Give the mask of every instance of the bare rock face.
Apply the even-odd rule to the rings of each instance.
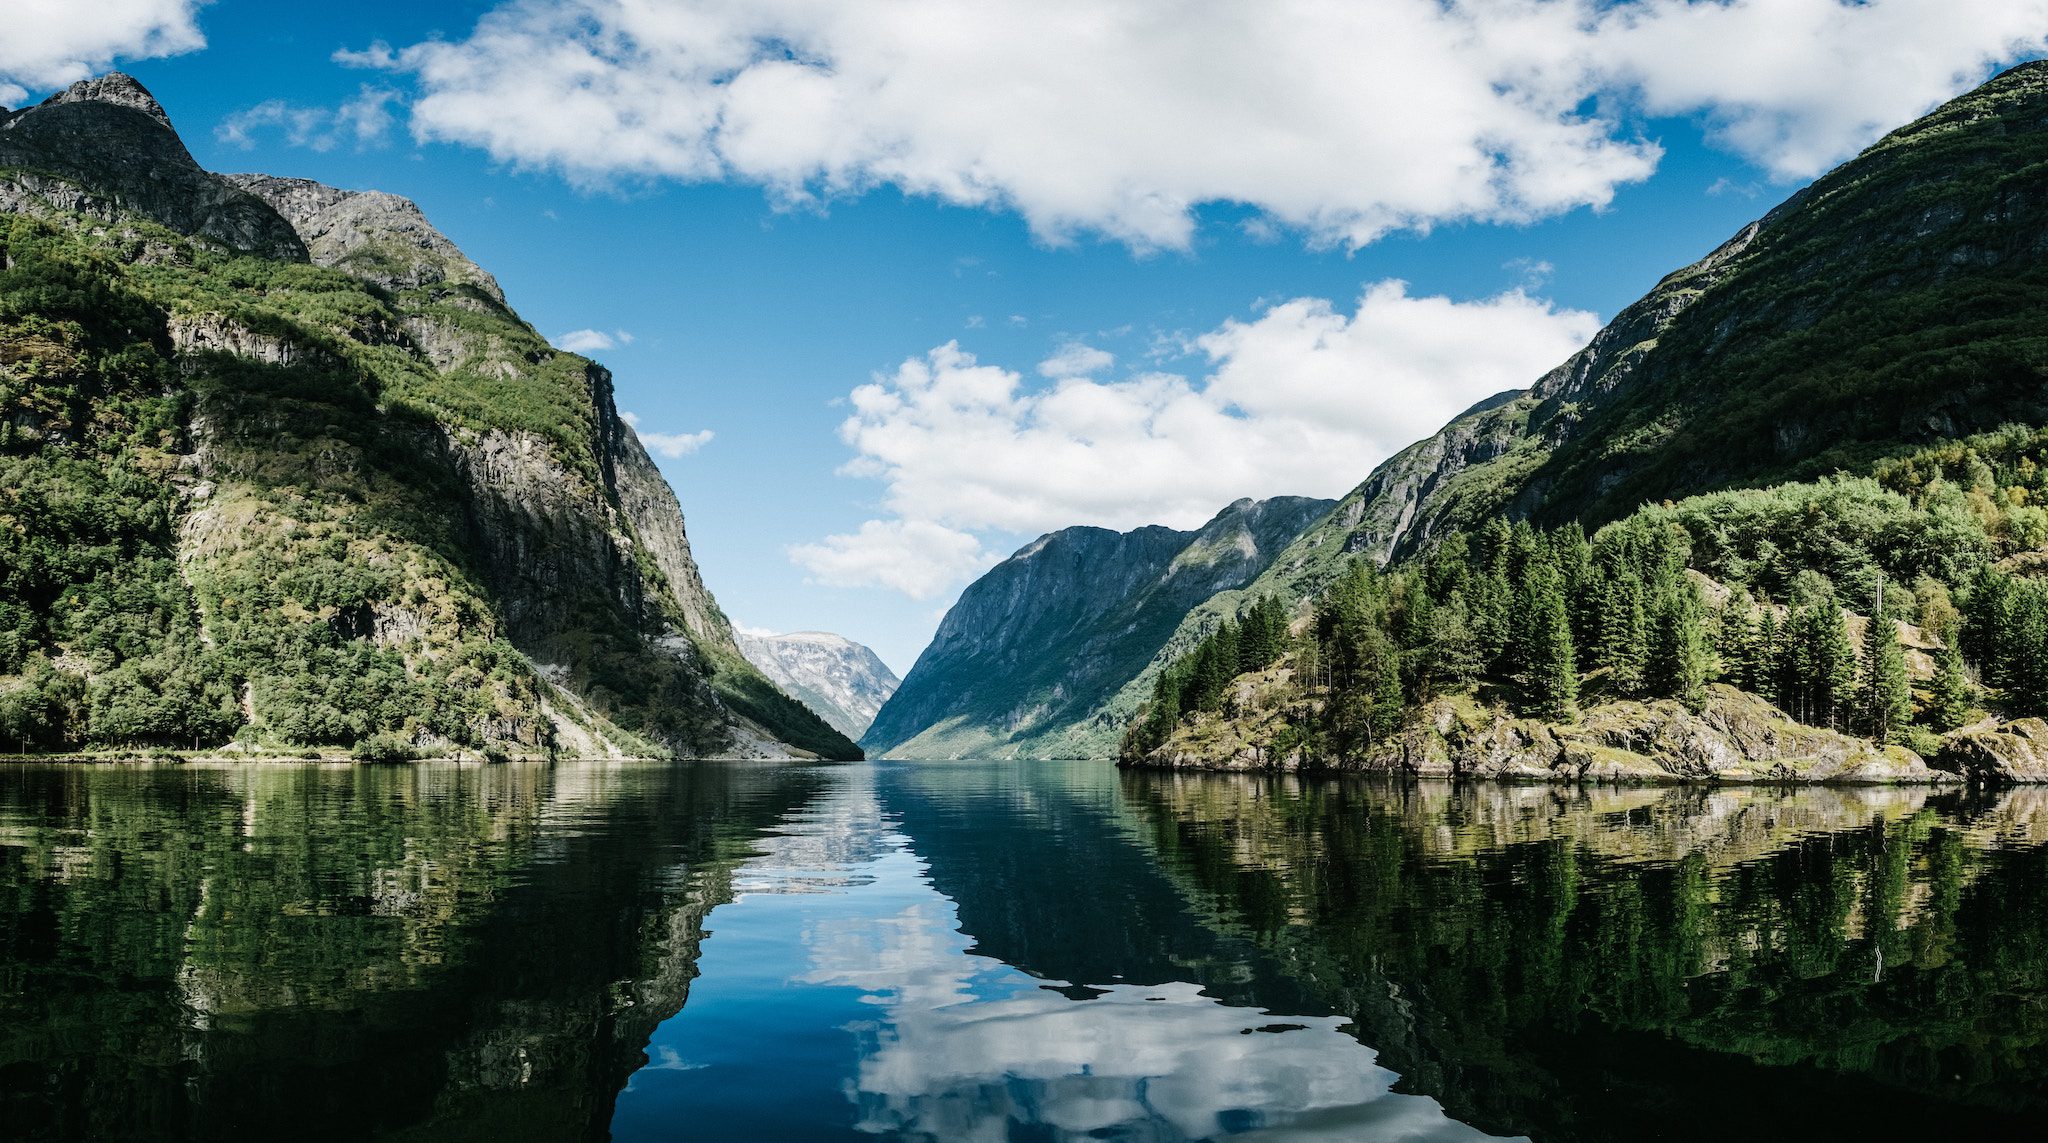
[[[51,181],[76,185],[76,194],[57,193],[61,208],[112,220],[123,212],[139,215],[179,233],[212,239],[236,250],[275,260],[307,261],[307,251],[290,224],[261,199],[200,167],[176,134],[161,106],[138,82],[119,72],[79,82],[34,107],[0,114],[0,167],[24,168],[39,174],[27,176],[44,190]],[[0,207],[33,210],[48,194],[11,192],[5,185],[23,175],[0,175]]]
[[[1974,781],[1998,784],[2038,783],[2048,782],[2048,723],[2037,717],[2013,721],[1993,729],[1958,731],[1946,737],[1932,762],[1936,767]]]
[[[223,180],[263,200],[290,223],[304,242],[313,264],[336,268],[394,291],[442,284],[473,286],[502,306],[506,300],[496,280],[466,256],[454,243],[430,224],[414,202],[386,192],[341,190],[308,180],[256,174],[222,175]]]
[[[1932,767],[1911,751],[1795,722],[1760,697],[1717,684],[1697,714],[1674,701],[1616,702],[1594,708],[1577,724],[1551,724],[1481,707],[1466,696],[1439,698],[1419,708],[1399,732],[1357,757],[1319,758],[1262,745],[1257,738],[1286,742],[1272,731],[1311,712],[1259,713],[1257,695],[1239,696],[1237,719],[1202,716],[1136,765],[1186,769],[1264,769],[1352,771],[1426,778],[1602,783],[1651,783],[1934,784],[1958,781],[1956,774]],[[2048,749],[2042,750],[2043,775],[2048,777]],[[2040,744],[2048,748],[2048,726],[2042,726]],[[1254,710],[1249,718],[1242,710],[1248,699]]]

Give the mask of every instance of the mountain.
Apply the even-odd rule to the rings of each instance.
[[[1996,781],[2048,779],[2033,744],[2048,734],[2048,510],[2048,85],[2048,62],[2018,66],[1872,145],[1622,311],[1587,347],[1525,390],[1497,395],[1388,461],[1273,561],[1249,592],[1322,603],[1316,638],[1277,659],[1254,663],[1226,638],[1164,673],[1125,758],[1145,764],[1212,765],[1221,750],[1250,765],[1334,765],[1466,773],[1501,764],[1534,775],[1655,770],[1682,777],[1771,770],[1773,780],[1805,780],[1818,756],[1887,750],[1893,770],[1923,779],[1921,765]],[[1174,640],[1190,648],[1231,610],[1219,600],[1192,611]],[[1858,736],[1820,746],[1793,722]],[[1530,744],[1555,730],[1550,760]],[[1274,672],[1231,682],[1232,669]],[[1727,750],[1710,741],[1743,727]]]
[[[2048,176],[2048,62],[2021,65],[1894,133],[1792,197],[1621,312],[1587,347],[1525,390],[1499,394],[1384,463],[1278,559],[1256,588],[1300,596],[1329,581],[1354,554],[1384,562],[1420,552],[1448,528],[1472,526],[1492,515],[1595,526],[1653,502],[1721,489],[1869,470],[1882,459],[2009,423],[2048,423]]]
[[[1884,139],[1743,229],[1701,260],[1670,275],[1614,319],[1582,350],[1529,388],[1490,397],[1384,463],[1275,559],[1244,595],[1275,594],[1297,605],[1330,584],[1354,556],[1385,563],[1424,551],[1446,529],[1474,526],[1492,515],[1595,526],[1650,502],[1718,489],[1868,470],[1883,458],[2010,422],[2048,422],[2048,327],[2040,316],[2048,299],[2048,184],[2039,173],[2048,157],[2048,62],[2019,66]],[[1225,595],[1191,611],[1172,638],[1183,649],[1234,611],[1243,596]],[[1115,703],[1128,710],[1149,693],[1156,669],[1131,682]]]
[[[561,753],[858,757],[858,749],[750,666],[696,570],[678,501],[613,403],[611,375],[591,360],[555,350],[508,306],[499,285],[401,197],[261,176],[220,176],[200,169],[146,89],[118,73],[79,83],[34,108],[0,113],[0,736],[47,750],[168,747],[264,753],[347,749],[366,759],[438,752],[532,757]]]
[[[900,685],[900,680],[870,648],[835,634],[816,632],[784,634],[754,634],[742,631],[737,635],[739,647],[751,663],[787,693],[795,697],[849,738],[859,738],[870,726],[879,710]]]
[[[861,741],[867,753],[908,759],[995,755],[1017,757],[1108,757],[1114,755],[1118,732],[1132,710],[1105,701],[1162,653],[1174,628],[1194,605],[1251,582],[1302,529],[1331,510],[1330,501],[1283,496],[1263,501],[1239,500],[1195,532],[1152,526],[1125,533],[1084,526],[1050,533],[1023,548],[968,587]]]

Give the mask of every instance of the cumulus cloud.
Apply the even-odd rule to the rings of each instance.
[[[1063,344],[1056,353],[1039,364],[1038,369],[1041,375],[1051,378],[1083,377],[1098,373],[1112,366],[1116,360],[1112,354],[1077,341]]]
[[[1721,143],[1784,176],[1809,174],[2010,60],[2048,48],[2048,0],[1390,0],[1345,4],[1306,0],[1161,6],[1152,0],[991,0],[966,6],[923,0],[510,0],[486,13],[466,38],[342,53],[343,62],[410,74],[419,88],[411,125],[417,138],[478,145],[503,160],[597,183],[627,176],[762,183],[783,201],[807,201],[886,184],[953,203],[1017,210],[1048,239],[1091,230],[1146,248],[1187,246],[1199,204],[1235,201],[1263,212],[1253,227],[1292,226],[1321,241],[1361,245],[1392,229],[1468,220],[1522,221],[1610,201],[1617,187],[1649,176],[1662,151],[1638,133],[1641,114],[1704,115]]]
[[[32,92],[57,88],[105,70],[118,58],[143,59],[177,54],[202,48],[205,43],[195,18],[205,0],[96,0],[88,5],[71,0],[12,0],[6,5],[4,34],[0,34],[0,103],[18,104]]]
[[[632,334],[621,329],[609,332],[588,328],[571,331],[553,339],[553,344],[558,348],[568,352],[586,354],[609,349],[622,344],[631,344],[634,339]]]
[[[1819,174],[1882,134],[1980,81],[1996,66],[2048,50],[2048,0],[1641,0],[1614,6],[1597,27],[1604,68],[1618,83],[1634,84],[1649,114],[1705,114],[1719,142],[1783,178],[1805,178]]]
[[[1189,340],[1208,372],[1199,379],[1159,370],[1101,379],[1049,368],[1050,383],[1035,388],[1017,371],[983,362],[951,341],[852,391],[841,435],[856,454],[841,472],[881,481],[891,520],[870,521],[857,536],[834,536],[797,557],[808,566],[827,553],[837,559],[830,582],[898,587],[910,582],[926,598],[981,568],[976,533],[1028,535],[1086,523],[1122,530],[1153,523],[1194,528],[1236,497],[1288,494],[1337,496],[1353,487],[1373,466],[1482,398],[1530,383],[1576,351],[1599,327],[1596,315],[1561,308],[1517,290],[1474,301],[1411,296],[1400,281],[1370,285],[1348,313],[1322,299],[1292,299]],[[911,534],[947,539],[943,548],[897,541]]]
[[[877,586],[898,591],[915,599],[927,599],[958,584],[995,562],[976,536],[925,520],[864,521],[856,533],[829,536],[817,543],[790,546],[789,558],[808,571],[813,582],[829,586]]]
[[[399,92],[388,88],[364,85],[356,96],[337,107],[314,107],[294,105],[282,100],[268,100],[228,116],[215,128],[215,135],[221,142],[247,149],[254,147],[260,135],[273,130],[281,132],[287,144],[324,153],[347,142],[359,149],[384,145],[396,121],[392,105],[400,100]]]
[[[641,428],[641,419],[634,413],[626,412],[621,414],[621,419],[635,430],[635,434],[649,452],[672,459],[679,459],[693,454],[714,439],[714,432],[710,430],[687,433],[665,433],[649,431]]]

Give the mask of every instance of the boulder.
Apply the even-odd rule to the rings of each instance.
[[[1948,734],[1932,762],[1936,768],[1975,781],[2003,784],[2035,783],[2048,782],[2048,723],[2039,718],[2018,719],[1992,729],[1967,729]]]

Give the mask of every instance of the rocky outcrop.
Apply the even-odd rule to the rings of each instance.
[[[1940,751],[1931,759],[1934,766],[1973,781],[1991,784],[2027,784],[2048,782],[2048,723],[2039,718],[2027,718],[1988,728],[1967,728],[1944,737]]]
[[[179,233],[213,240],[236,250],[278,260],[306,261],[308,252],[291,225],[264,201],[198,165],[176,134],[161,106],[138,82],[118,72],[74,84],[35,107],[0,114],[0,204],[12,209],[44,209],[54,189],[56,208],[113,220],[124,214],[138,215]],[[3,189],[25,175],[29,191]],[[72,184],[74,192],[53,188],[52,184]]]
[[[256,174],[221,175],[224,181],[265,201],[293,226],[314,264],[337,268],[393,291],[432,286],[471,286],[502,306],[506,299],[495,278],[474,263],[454,243],[429,223],[415,203],[387,192],[342,190],[308,180]]]
[[[1164,654],[1174,629],[1195,605],[1250,583],[1303,528],[1329,510],[1330,501],[1282,497],[1233,503],[1196,532],[1154,526],[1125,533],[1086,527],[1053,532],[1029,544],[967,587],[863,740],[868,751],[909,758],[959,757],[993,753],[1001,756],[1112,757],[1124,715],[1108,705],[1120,689]]]
[[[1155,752],[1129,764],[1173,769],[1350,771],[1415,777],[1523,781],[1650,783],[1934,784],[1958,781],[1956,774],[1933,766],[1909,750],[1798,723],[1760,697],[1716,684],[1698,713],[1672,700],[1613,702],[1593,708],[1578,723],[1558,724],[1512,717],[1502,709],[1482,707],[1466,695],[1439,698],[1418,708],[1397,734],[1356,756],[1321,758],[1285,746],[1284,728],[1312,715],[1305,703],[1294,709],[1268,701],[1248,717],[1199,716]],[[1253,706],[1290,688],[1252,683],[1235,696],[1234,707]]]
[[[704,584],[687,538],[683,512],[675,492],[662,476],[631,426],[618,418],[615,431],[607,443],[618,504],[641,547],[660,571],[690,633],[698,642],[739,652],[730,623]]]
[[[878,712],[901,682],[870,648],[839,635],[821,632],[800,632],[789,634],[755,634],[741,631],[737,636],[741,650],[749,660],[781,688],[804,703],[841,732],[857,739],[869,728]]]

